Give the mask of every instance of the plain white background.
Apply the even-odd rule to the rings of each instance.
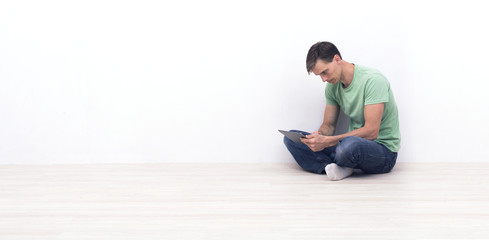
[[[482,1],[215,1],[0,1],[0,163],[11,164],[163,162],[284,162],[293,161],[283,144],[277,129],[297,129],[315,131],[320,125],[325,104],[324,85],[318,77],[307,75],[305,68],[305,56],[310,46],[318,41],[330,41],[336,44],[345,60],[381,70],[390,81],[399,107],[402,136],[402,147],[398,160],[410,162],[450,161],[455,162],[489,162],[487,139],[489,131],[486,123],[489,117],[486,66],[489,53],[487,29],[488,16]]]

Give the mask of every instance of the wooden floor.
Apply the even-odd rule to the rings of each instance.
[[[456,163],[399,163],[390,174],[366,175],[356,172],[352,177],[336,182],[327,181],[325,176],[303,172],[294,164],[123,164],[101,165],[56,165],[32,166],[0,165],[0,240],[89,239],[234,239],[456,239],[489,239],[489,164],[472,163],[468,164]]]

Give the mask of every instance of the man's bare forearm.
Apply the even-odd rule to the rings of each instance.
[[[335,131],[335,126],[327,125],[321,125],[320,129],[318,130],[320,135],[329,136],[333,136]]]

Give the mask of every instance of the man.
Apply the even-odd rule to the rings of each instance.
[[[318,42],[311,47],[307,55],[306,63],[307,71],[321,77],[322,81],[328,83],[325,90],[326,100],[326,106],[324,114],[324,120],[318,131],[311,133],[297,131],[305,134],[307,138],[301,138],[302,143],[295,143],[285,136],[284,141],[287,148],[300,166],[307,171],[320,174],[326,173],[329,180],[339,180],[350,176],[354,169],[361,169],[364,173],[373,174],[390,172],[396,163],[397,153],[400,147],[400,134],[397,107],[388,81],[378,70],[350,63],[342,59],[341,55],[335,45],[329,42]],[[349,132],[339,135],[334,134],[340,108],[350,117]]]

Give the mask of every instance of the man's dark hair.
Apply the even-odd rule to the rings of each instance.
[[[327,42],[323,41],[325,42],[319,42],[311,46],[307,55],[306,62],[306,66],[308,73],[312,72],[315,66],[318,59],[320,59],[326,62],[332,62],[333,58],[337,53],[341,59],[342,58],[340,53],[336,47],[333,43]]]

